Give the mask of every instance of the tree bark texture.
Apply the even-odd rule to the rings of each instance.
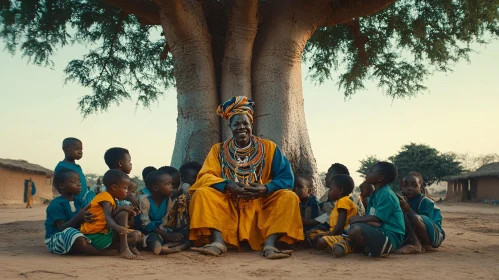
[[[261,3],[257,0],[230,0],[226,1],[204,0],[174,0],[162,1],[128,0],[124,1],[106,0],[111,4],[130,14],[135,14],[142,24],[161,25],[174,61],[174,73],[177,85],[178,107],[177,132],[171,165],[178,167],[185,162],[193,160],[203,162],[211,146],[231,136],[225,121],[220,121],[215,112],[217,105],[234,96],[243,95],[255,100],[256,107],[254,134],[275,141],[292,163],[294,171],[312,176],[316,184],[315,193],[320,195],[324,189],[320,180],[306,125],[302,89],[301,58],[305,45],[317,28],[348,23],[358,18],[372,14],[387,7],[395,0],[277,0]]]

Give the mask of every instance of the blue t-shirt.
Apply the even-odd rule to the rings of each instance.
[[[59,170],[64,169],[68,169],[73,170],[79,174],[81,185],[81,191],[77,196],[82,200],[83,200],[85,195],[88,191],[88,189],[85,176],[80,165],[70,163],[62,161],[60,161],[55,168],[54,173],[57,173]]]
[[[398,199],[389,186],[382,186],[379,190],[375,190],[370,197],[366,215],[373,215],[380,219],[382,222],[380,229],[382,231],[386,234],[392,244],[393,248],[397,249],[401,247],[405,233],[405,226],[403,213]]]
[[[436,206],[434,202],[430,199],[422,194],[420,194],[414,198],[407,200],[412,210],[416,212],[418,215],[422,215],[427,217],[442,231],[442,217],[441,213],[440,208]]]
[[[46,239],[50,238],[53,234],[60,232],[60,231],[55,222],[58,220],[62,220],[66,222],[76,216],[83,206],[83,202],[80,198],[75,196],[73,201],[67,200],[64,196],[60,196],[53,199],[49,205],[46,210],[46,220],[44,224],[46,233],[45,238]],[[72,202],[74,203],[74,208],[71,207]]]

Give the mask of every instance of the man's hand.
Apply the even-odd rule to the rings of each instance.
[[[240,197],[246,200],[251,200],[259,198],[265,196],[268,192],[268,188],[264,185],[257,183],[250,183],[249,186],[245,186],[243,189],[243,192]]]

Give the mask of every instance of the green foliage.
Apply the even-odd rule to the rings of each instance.
[[[382,12],[354,21],[357,25],[342,25],[318,29],[307,43],[303,57],[310,66],[310,77],[319,83],[335,78],[347,98],[365,87],[366,81],[374,81],[390,97],[399,98],[412,96],[425,89],[424,82],[426,77],[437,71],[449,71],[455,62],[468,59],[471,43],[484,43],[486,38],[499,36],[499,0],[437,0],[433,1],[399,0]],[[174,86],[172,57],[163,51],[166,43],[158,27],[142,27],[134,16],[129,16],[110,6],[103,0],[0,0],[0,37],[11,54],[19,50],[32,64],[53,67],[52,55],[61,48],[74,43],[84,45],[89,51],[83,55],[77,54],[65,69],[66,81],[72,81],[92,89],[93,93],[80,99],[79,106],[85,116],[94,112],[106,110],[112,105],[135,96],[137,104],[148,106],[169,87]]]
[[[142,27],[134,16],[127,15],[99,0],[78,1],[74,0],[14,0],[8,1],[0,0],[0,37],[5,43],[7,50],[12,53],[19,49],[32,63],[42,66],[53,66],[52,56],[56,50],[69,44],[80,44],[87,47],[88,53],[82,56],[75,54],[75,59],[69,62],[65,70],[66,80],[76,82],[93,90],[93,94],[82,97],[79,102],[79,106],[84,116],[99,111],[105,111],[113,104],[117,105],[125,99],[131,99],[135,94],[137,103],[147,107],[161,95],[166,88],[174,85],[172,56],[168,56],[163,60],[159,59],[167,42],[156,27]]]
[[[365,178],[365,177],[367,174],[376,163],[381,161],[383,160],[378,159],[375,155],[371,155],[366,158],[361,160],[360,159],[360,164],[361,164],[357,172],[361,174],[361,176]]]
[[[427,145],[411,143],[402,147],[402,150],[388,159],[398,168],[398,177],[396,181],[392,186],[392,189],[398,189],[400,183],[403,178],[411,172],[420,172],[423,176],[423,186],[429,186],[439,181],[444,177],[459,174],[463,172],[463,168],[457,158],[455,154],[449,153],[442,153]]]
[[[388,96],[395,98],[411,97],[425,89],[424,80],[433,73],[450,71],[453,64],[460,60],[467,60],[471,50],[470,43],[485,43],[485,38],[499,36],[499,0],[437,0],[433,1],[399,0],[388,8],[377,14],[359,19],[360,27],[357,34],[347,25],[323,28],[315,32],[306,47],[304,58],[310,65],[310,77],[320,83],[328,79],[336,79],[339,87],[347,98],[365,87],[365,82],[369,80],[376,83]]]

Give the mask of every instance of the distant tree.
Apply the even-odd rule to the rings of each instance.
[[[485,165],[495,162],[499,162],[499,154],[492,153],[488,154],[475,156],[471,155],[468,153],[464,154],[457,154],[456,156],[457,158],[461,163],[465,172],[473,172],[477,170],[479,168]]]
[[[89,173],[85,174],[85,175],[88,188],[96,184],[98,179],[98,178],[102,178],[102,175],[100,175],[93,173]]]
[[[463,168],[456,155],[452,153],[442,153],[428,145],[411,143],[402,147],[402,150],[388,159],[395,164],[398,170],[398,178],[392,185],[392,189],[397,190],[399,189],[401,179],[410,173],[415,171],[421,173],[423,176],[423,185],[426,187],[439,182],[444,176],[456,175],[463,172]]]
[[[361,177],[365,177],[372,167],[375,164],[382,160],[378,159],[375,155],[371,155],[366,158],[362,160],[360,160],[360,164],[361,164],[357,172],[361,174]]]

